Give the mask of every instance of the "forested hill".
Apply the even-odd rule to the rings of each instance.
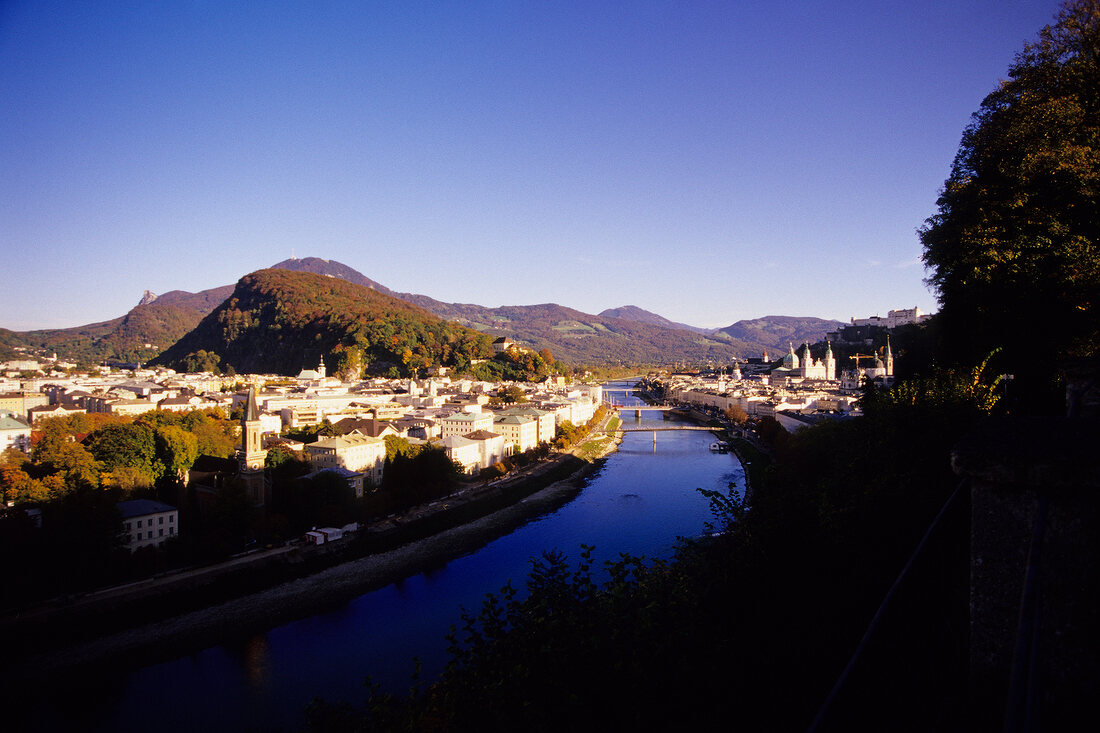
[[[441,319],[423,309],[359,284],[328,276],[270,268],[247,275],[238,282],[229,298],[201,321],[197,327],[160,355],[154,362],[186,370],[212,366],[244,372],[296,374],[303,368],[315,368],[323,355],[330,373],[356,375],[361,371],[399,375],[437,364],[465,368],[472,359],[491,355],[490,337]]]

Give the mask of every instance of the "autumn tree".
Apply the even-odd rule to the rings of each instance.
[[[726,416],[733,422],[739,425],[744,423],[748,419],[748,415],[744,409],[739,405],[733,404],[726,409]]]
[[[1016,374],[1018,385],[1029,393],[1045,395],[1048,411],[1058,405],[1057,363],[1080,357],[1095,357],[1100,347],[1100,4],[1099,0],[1072,0],[1063,6],[1054,25],[1043,28],[1036,42],[1026,44],[1009,69],[1008,78],[986,97],[964,133],[949,177],[938,200],[938,212],[926,221],[920,232],[929,279],[940,300],[945,352],[955,363],[974,364],[996,347],[1004,347],[1004,369]]]
[[[81,486],[94,487],[99,486],[102,465],[91,452],[82,445],[72,440],[55,436],[50,440],[48,436],[41,441],[35,452],[35,464],[49,476],[56,476],[65,484],[74,488]]]

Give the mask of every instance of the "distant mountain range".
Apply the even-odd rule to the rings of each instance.
[[[786,350],[787,343],[815,342],[844,323],[825,319],[776,316],[737,322],[721,329],[705,329],[675,322],[635,306],[624,306],[593,315],[553,303],[537,305],[492,308],[471,304],[444,303],[425,295],[395,292],[342,263],[314,257],[281,261],[267,271],[278,270],[306,273],[349,283],[422,309],[431,315],[492,336],[506,336],[539,350],[550,349],[557,359],[580,364],[654,364],[679,362],[725,362],[734,358]],[[230,285],[194,293],[176,290],[156,297],[147,291],[140,304],[120,318],[73,328],[0,333],[0,346],[25,345],[55,351],[63,358],[88,362],[116,359],[127,361],[149,361],[178,343],[226,301],[252,273],[235,286]],[[200,348],[199,341],[187,340],[165,356],[179,359],[181,349]],[[295,373],[302,365],[288,363],[279,369]],[[227,363],[246,363],[242,353]],[[231,348],[223,338],[222,350]],[[338,312],[327,316],[339,320]]]

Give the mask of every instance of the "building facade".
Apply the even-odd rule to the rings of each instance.
[[[122,518],[126,546],[132,551],[151,546],[159,546],[179,533],[178,512],[176,508],[160,502],[144,499],[121,502],[117,505]]]
[[[367,436],[353,434],[331,438],[306,445],[306,453],[311,466],[316,470],[340,467],[363,474],[366,483],[376,487],[382,483],[386,449],[384,440]]]

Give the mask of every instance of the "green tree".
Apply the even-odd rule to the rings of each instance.
[[[929,281],[940,299],[945,352],[953,363],[975,363],[996,346],[1003,347],[1008,370],[1016,375],[1022,392],[1044,396],[1046,406],[1032,405],[1034,409],[1060,409],[1056,377],[1058,361],[1096,355],[1100,349],[1100,42],[1100,1],[1074,0],[1063,5],[1053,26],[1043,28],[1036,42],[1027,44],[1009,69],[1009,78],[984,100],[965,131],[950,174],[938,200],[938,211],[920,229]]]
[[[189,414],[186,418],[184,427],[195,435],[199,454],[220,457],[227,457],[232,456],[239,441],[235,434],[236,428],[236,423],[226,420],[213,417],[205,413],[196,411]]]
[[[415,456],[421,448],[412,446],[407,438],[391,435],[386,435],[383,439],[386,446],[386,459],[391,460],[399,455],[411,458]]]
[[[195,435],[177,426],[169,425],[158,428],[155,433],[156,458],[163,468],[165,478],[181,480],[194,463],[199,454],[198,447],[198,441]]]
[[[138,470],[147,480],[150,485],[161,472],[157,463],[155,435],[154,430],[147,425],[136,423],[104,426],[90,434],[87,439],[88,450],[96,460],[102,464],[105,471],[113,471],[124,467]]]

